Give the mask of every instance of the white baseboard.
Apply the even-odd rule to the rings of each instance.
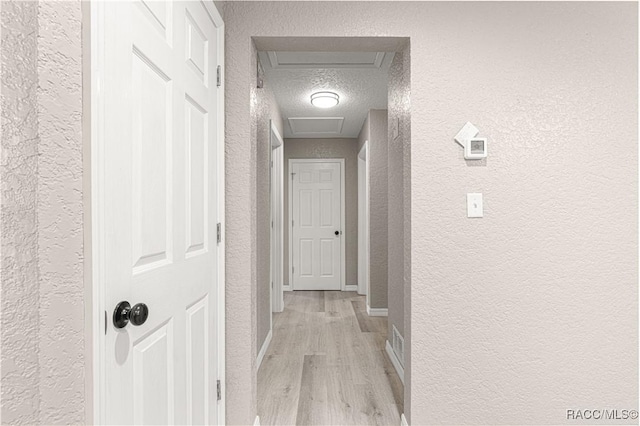
[[[292,291],[292,289],[290,285],[283,285],[283,291]]]
[[[267,350],[272,339],[272,330],[270,330],[267,336],[264,341],[262,346],[258,354],[257,359],[257,363],[256,370],[259,369]]]
[[[394,367],[399,377],[403,384],[404,384],[404,370],[399,360],[393,350],[388,340],[387,339],[385,347],[387,355],[389,356],[390,360]]]
[[[377,316],[384,317],[388,316],[388,308],[372,308],[368,305],[366,307],[368,316]]]
[[[401,415],[401,426],[408,426],[408,423],[404,414],[403,412]]]
[[[256,416],[256,418],[254,422],[254,426],[260,426],[260,421],[259,416]],[[404,415],[403,416],[404,418]],[[406,425],[406,422],[405,423]]]
[[[358,287],[357,285],[346,285],[345,287],[345,291],[350,291],[354,292],[357,291]]]

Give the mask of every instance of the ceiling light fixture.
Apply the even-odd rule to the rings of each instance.
[[[311,95],[311,104],[317,107],[322,108],[330,108],[336,106],[339,102],[339,95],[333,92],[324,91],[322,92],[317,92]]]

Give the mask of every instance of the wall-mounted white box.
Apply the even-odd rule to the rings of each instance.
[[[487,157],[487,138],[474,138],[469,139],[465,147],[464,152],[465,159],[471,160],[475,160],[482,159]]]

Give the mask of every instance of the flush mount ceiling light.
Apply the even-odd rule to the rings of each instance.
[[[325,91],[321,92],[317,92],[311,95],[311,104],[317,107],[322,108],[330,108],[338,105],[339,101],[339,97],[336,93]]]

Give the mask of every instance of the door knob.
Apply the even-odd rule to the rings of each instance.
[[[118,303],[113,314],[113,323],[116,328],[124,328],[130,321],[132,325],[137,326],[144,324],[148,318],[149,310],[146,304],[140,302],[132,307],[131,306],[128,301],[123,301]]]
[[[336,236],[340,234],[340,231],[336,230],[335,233]]]

